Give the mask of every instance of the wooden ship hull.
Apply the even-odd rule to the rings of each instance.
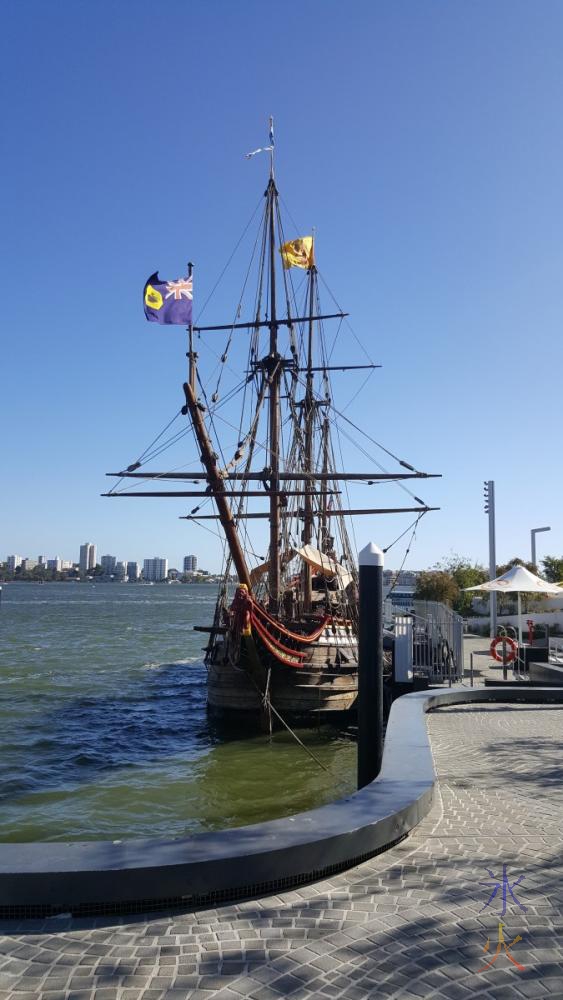
[[[273,662],[273,656],[257,636],[242,636],[238,645],[231,635],[225,634],[223,640],[215,643],[208,663],[208,705],[211,714],[218,718],[247,717],[255,720],[268,716],[268,708],[264,701],[264,693],[267,689],[269,699],[284,719],[306,721],[335,718],[351,711],[356,704],[358,680],[357,642],[349,625],[337,625],[327,624],[319,638],[309,646],[299,667]],[[233,659],[233,644],[237,649]]]

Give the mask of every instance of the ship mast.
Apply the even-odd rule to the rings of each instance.
[[[270,299],[269,308],[269,327],[270,335],[267,365],[269,381],[269,466],[271,471],[270,480],[270,536],[268,582],[270,613],[276,614],[279,610],[280,598],[280,507],[279,484],[280,458],[280,398],[281,360],[278,352],[277,337],[276,293],[275,280],[275,204],[277,193],[274,178],[272,153],[269,184],[266,193],[268,201],[267,209],[269,230]]]
[[[310,474],[313,470],[313,433],[314,411],[313,370],[313,317],[316,270],[313,262],[309,272],[309,314],[306,383],[306,387],[304,403],[304,471]],[[313,494],[315,490],[315,482],[312,478],[306,481],[306,491],[304,505],[304,525],[302,535],[303,545],[311,544],[313,534]],[[306,612],[311,611],[312,591],[312,569],[310,563],[304,559],[303,568],[303,607]],[[314,262],[314,251],[310,257]]]

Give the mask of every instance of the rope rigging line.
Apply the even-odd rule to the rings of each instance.
[[[284,719],[272,703],[270,696],[268,691],[262,692],[259,686],[255,681],[253,677],[249,676],[262,699],[263,702],[274,714],[290,734],[296,741],[306,752],[325,772],[330,773],[329,770],[312,751],[308,748]]]
[[[209,303],[229,266],[253,221],[261,205],[263,204],[261,196],[247,224],[228,259],[213,287],[197,316],[195,325],[198,325]]]
[[[386,599],[392,594],[398,584],[399,577],[404,567],[407,558],[411,550],[413,544],[416,538],[416,533],[419,522],[426,512],[422,512],[417,518],[414,523],[409,526],[397,539],[388,546],[382,550],[385,553],[404,536],[411,527],[413,527],[413,531],[400,566],[396,573],[392,584],[386,596]]]
[[[346,324],[368,361],[372,364],[374,364],[373,360],[357,335],[347,317],[344,317]],[[330,296],[340,312],[345,312],[340,306],[327,283],[323,275],[317,270],[318,276],[327,290]]]
[[[221,364],[215,390],[211,398],[213,403],[217,403],[219,392],[220,384],[224,370],[227,361],[234,330],[234,326],[241,313],[244,296],[251,272],[258,243],[262,228],[262,219],[261,221],[254,244],[249,264],[247,269],[235,314],[233,321],[233,325],[230,330],[225,348],[220,358]],[[211,380],[209,378],[207,385]]]
[[[147,459],[146,458],[147,454],[150,450],[169,428],[178,418],[181,414],[181,409],[175,413],[175,414],[162,430],[146,449],[144,450],[136,461],[130,464],[126,471],[131,471],[142,466]],[[125,477],[121,476],[109,491],[114,492],[121,483]]]
[[[417,517],[407,528],[382,550],[385,554],[407,534],[410,529],[414,527],[415,531],[418,524],[421,519],[427,512],[425,511],[420,513]]]
[[[374,445],[379,448],[404,467],[414,472],[418,471],[409,463],[402,460],[379,442],[372,438],[369,434],[356,424],[340,410],[336,408],[332,401],[324,400],[317,394],[315,394],[318,401],[326,402],[330,409]],[[383,472],[389,471],[383,466],[365,449],[342,429],[341,430],[342,434],[346,437],[371,461]],[[422,503],[424,503],[402,483],[400,481],[397,485],[412,498]],[[299,380],[303,386],[304,382],[300,378]]]

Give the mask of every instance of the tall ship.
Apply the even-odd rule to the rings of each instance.
[[[217,716],[259,720],[268,723],[333,718],[354,708],[358,682],[358,577],[353,521],[363,515],[411,514],[414,526],[432,508],[408,489],[404,481],[430,477],[383,447],[385,458],[398,467],[390,470],[371,457],[374,446],[381,447],[371,436],[368,410],[363,428],[354,423],[337,404],[332,382],[337,374],[366,380],[378,366],[369,360],[359,364],[341,363],[337,347],[339,335],[353,340],[346,314],[331,296],[329,311],[322,311],[320,289],[324,282],[317,266],[315,235],[286,234],[275,173],[273,123],[270,119],[269,145],[247,155],[264,154],[269,158],[269,173],[250,265],[232,322],[208,326],[192,323],[193,264],[184,278],[166,282],[153,273],[144,288],[144,310],[149,321],[186,325],[188,369],[180,418],[187,418],[196,443],[201,472],[143,468],[160,449],[151,449],[120,473],[108,496],[165,497],[194,501],[186,521],[220,530],[224,549],[224,563],[213,620],[195,627],[206,635],[205,657],[209,711]],[[222,338],[219,370],[224,370],[237,337],[247,341],[246,361],[235,385],[224,394],[200,369],[198,348],[207,338]],[[393,482],[408,493],[407,506],[374,506],[352,500],[351,495]],[[359,453],[371,461],[367,469],[347,469],[353,438],[360,437]],[[239,402],[237,422],[223,418],[227,401],[232,415],[234,400]],[[123,480],[143,480],[131,489]],[[253,271],[254,291],[248,294]]]

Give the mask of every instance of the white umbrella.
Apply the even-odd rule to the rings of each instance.
[[[563,596],[563,589],[558,585],[549,583],[535,575],[521,565],[515,565],[503,575],[495,579],[476,586],[464,589],[468,591],[478,591],[517,592],[518,597],[519,647],[519,657],[522,646],[522,627],[521,604],[521,593],[538,593],[555,596],[559,595]]]

